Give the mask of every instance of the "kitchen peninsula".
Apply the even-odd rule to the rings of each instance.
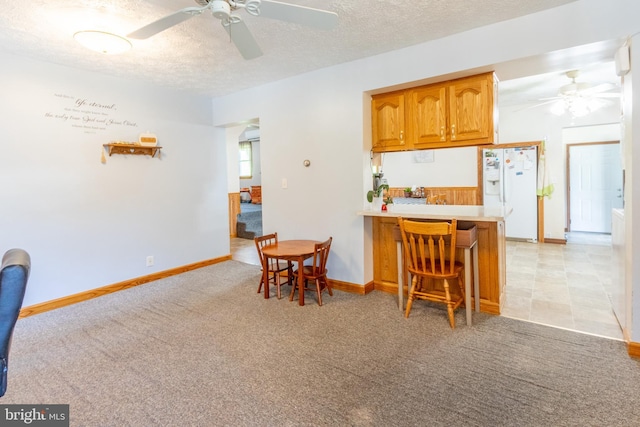
[[[505,219],[513,209],[509,207],[488,208],[476,205],[434,205],[392,204],[390,211],[364,210],[357,213],[365,218],[365,226],[372,228],[374,281],[374,289],[397,294],[398,288],[398,269],[397,265],[398,247],[397,217],[401,217],[414,219],[433,220],[457,219],[459,223],[464,223],[468,226],[475,225],[477,232],[480,311],[493,314],[500,314],[504,298],[506,279],[506,259]],[[457,259],[464,260],[463,249],[459,248],[456,254]],[[406,287],[407,277],[403,281]]]

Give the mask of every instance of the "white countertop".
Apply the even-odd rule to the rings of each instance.
[[[479,205],[417,205],[393,204],[390,211],[385,212],[369,210],[363,210],[356,213],[361,216],[396,217],[400,216],[409,218],[430,219],[449,219],[454,218],[458,220],[475,221],[504,221],[512,211],[511,206],[499,207],[486,207]]]

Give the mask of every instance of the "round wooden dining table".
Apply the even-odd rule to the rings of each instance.
[[[284,240],[277,243],[263,247],[262,252],[265,257],[297,262],[298,266],[298,271],[299,305],[304,306],[304,274],[302,266],[305,259],[312,257],[315,249],[315,245],[322,242],[314,240]],[[268,271],[263,269],[263,273],[265,288],[265,298],[269,298]]]

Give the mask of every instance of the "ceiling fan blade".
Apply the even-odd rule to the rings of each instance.
[[[151,23],[127,35],[127,37],[135,39],[146,39],[182,22],[202,13],[208,6],[204,7],[191,7],[180,10]]]
[[[620,98],[621,96],[621,94],[617,93],[597,93],[590,96],[597,98]]]
[[[536,108],[549,104],[553,103],[558,101],[558,99],[553,99],[549,98],[549,100],[533,105],[514,110],[516,112],[524,111]]]
[[[610,83],[604,83],[579,91],[579,94],[583,96],[586,95],[592,95],[607,91],[615,88],[616,86]]]
[[[229,35],[231,39],[245,60],[255,59],[263,54],[259,46],[244,21],[237,19],[232,22],[221,21],[223,26]]]
[[[260,12],[259,16],[295,23],[326,30],[332,29],[336,27],[338,23],[338,15],[333,12],[317,9],[269,0],[262,0],[260,6]]]

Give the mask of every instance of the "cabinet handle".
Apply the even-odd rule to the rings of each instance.
[[[403,141],[404,139],[404,132],[402,131],[400,131],[399,136],[400,141]]]
[[[440,133],[440,137],[441,141],[444,141],[446,139],[445,134],[445,127],[443,126],[441,126]]]
[[[454,140],[456,139],[455,128],[455,124],[452,124],[451,127],[451,139]]]

